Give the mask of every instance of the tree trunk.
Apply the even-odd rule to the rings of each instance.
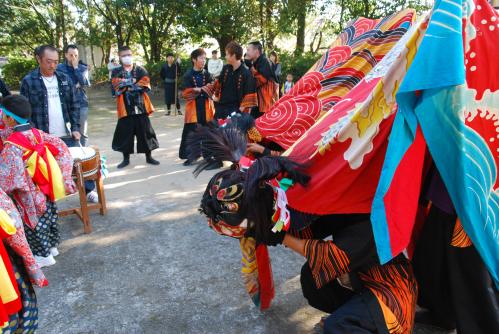
[[[265,38],[264,19],[264,5],[263,1],[265,0],[259,0],[259,7],[260,25],[260,32],[262,45],[265,47]]]
[[[339,32],[343,31],[343,22],[345,10],[345,0],[341,0],[340,7],[341,5],[340,13],[339,28]]]
[[[275,38],[274,34],[272,32],[272,18],[273,4],[273,0],[266,0],[265,13],[265,40],[267,45],[264,47],[266,48],[266,52],[269,52],[274,48],[273,41]]]
[[[55,19],[55,34],[56,34],[54,43],[52,44],[56,47],[60,49],[62,46],[62,42],[61,23],[61,17],[62,16],[58,15],[57,16]]]
[[[219,45],[222,59],[223,57],[224,59],[226,55],[225,51],[225,48],[228,43],[233,40],[232,36],[227,35],[223,35],[221,36],[216,38],[217,41]]]
[[[118,48],[124,46],[124,42],[122,32],[122,28],[120,24],[117,24],[115,27],[115,31],[117,42]]]
[[[66,30],[65,18],[64,7],[64,1],[62,0],[59,1],[60,11],[60,19],[62,35],[62,43],[63,49],[65,49],[67,45]]]
[[[369,0],[363,0],[364,6],[364,16],[365,18],[369,18],[370,16],[370,7]]]
[[[96,66],[94,52],[94,48],[92,43],[90,43],[90,47],[91,57],[92,64],[95,69]]]
[[[300,55],[304,52],[305,46],[305,35],[306,15],[306,11],[302,10],[304,11],[299,11],[297,18],[297,26],[296,43],[295,55]]]
[[[156,33],[151,33],[150,36],[150,57],[151,62],[156,63],[161,61],[162,45],[162,43],[163,39],[156,37]]]
[[[150,63],[151,60],[150,55],[148,51],[148,44],[144,35],[144,33],[140,33],[140,43],[142,47],[144,53],[144,57],[145,57],[147,63]]]
[[[102,55],[102,56],[100,64],[101,67],[108,63],[110,61],[105,61],[107,54],[106,56],[106,52],[105,49],[103,45],[102,45],[100,46],[99,47],[101,51]]]
[[[322,30],[319,34],[319,40],[317,46],[313,51],[313,53],[317,53],[320,48],[322,41],[322,36],[323,38]]]

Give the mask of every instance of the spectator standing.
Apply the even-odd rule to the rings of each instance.
[[[176,105],[176,114],[182,115],[180,108],[180,102],[178,98],[178,79],[180,72],[180,67],[178,63],[174,61],[174,55],[171,53],[167,53],[167,61],[162,67],[160,72],[160,76],[164,83],[165,102],[167,109],[166,117],[171,114],[171,105],[174,104]]]
[[[120,169],[128,166],[130,162],[130,154],[134,153],[135,138],[137,141],[137,153],[144,153],[146,157],[146,163],[159,166],[160,162],[152,158],[152,151],[158,148],[159,144],[155,133],[151,123],[148,117],[154,112],[154,108],[150,100],[148,93],[151,88],[149,75],[145,68],[134,64],[132,50],[126,46],[122,46],[119,50],[119,55],[122,66],[114,70],[112,74],[112,82],[116,97],[118,122],[116,126],[112,144],[113,150],[123,153],[123,161],[116,167]]]
[[[45,132],[58,137],[69,147],[79,146],[81,137],[80,128],[80,104],[77,97],[75,85],[68,75],[58,69],[59,57],[57,49],[50,45],[43,45],[35,48],[35,56],[39,66],[24,77],[21,82],[20,94],[24,96],[29,100],[32,110],[30,120],[34,127]],[[95,190],[95,183],[91,181],[86,181],[85,186],[88,200],[94,203],[98,201],[98,196]]]
[[[222,60],[218,58],[218,52],[219,51],[216,50],[212,51],[212,58],[208,60],[208,64],[207,67],[208,71],[212,76],[213,78],[217,78],[219,77],[223,67],[223,62]]]
[[[279,86],[279,97],[281,97],[282,96],[281,83],[282,67],[279,61],[279,59],[278,54],[274,51],[272,51],[269,56],[269,60],[270,60],[275,77]]]
[[[294,87],[293,76],[291,73],[288,73],[286,79],[286,81],[284,85],[284,94],[286,94]]]
[[[185,107],[184,126],[181,139],[181,143],[179,149],[179,155],[180,159],[185,159],[184,163],[185,167],[191,165],[194,161],[189,160],[189,150],[187,145],[189,134],[195,131],[198,126],[205,126],[214,118],[214,106],[212,98],[214,91],[214,81],[212,75],[205,69],[206,61],[206,54],[203,49],[199,48],[192,51],[191,56],[192,68],[185,73],[183,78],[182,95],[186,102]]]
[[[111,58],[107,66],[109,74],[108,75],[110,83],[112,79],[112,73],[114,70],[115,69],[120,67],[121,66],[118,61],[117,58]],[[111,83],[111,91],[113,99],[115,97],[115,93]]]
[[[246,57],[251,68],[250,69],[256,81],[259,112],[254,112],[253,116],[256,118],[269,111],[278,100],[279,96],[279,87],[275,73],[275,72],[272,68],[272,64],[263,52],[263,47],[261,43],[257,41],[248,44],[246,52]]]
[[[82,146],[87,146],[88,138],[88,98],[85,90],[90,86],[88,66],[84,62],[79,59],[79,51],[77,45],[71,44],[65,48],[65,59],[64,63],[58,65],[57,69],[68,76],[72,81],[74,85],[76,93],[76,99],[79,104],[80,110],[80,129],[81,137],[80,142]]]

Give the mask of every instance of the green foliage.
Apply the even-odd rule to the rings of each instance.
[[[2,67],[2,75],[4,80],[8,86],[12,89],[19,89],[21,81],[26,74],[37,67],[37,63],[34,59],[20,58],[9,58],[7,64]]]
[[[159,85],[161,81],[160,74],[161,68],[163,64],[164,63],[161,62],[157,63],[153,63],[145,64],[144,66],[146,69],[148,71],[152,86],[157,86]]]
[[[298,56],[293,53],[280,53],[280,62],[282,67],[282,71],[281,82],[284,83],[286,79],[286,75],[289,73],[293,74],[294,80],[295,82],[305,74],[315,63],[321,56],[320,54],[307,52]]]
[[[178,19],[191,35],[199,37],[210,36],[217,40],[220,46],[222,57],[225,53],[225,45],[230,41],[235,40],[241,43],[247,42],[258,23],[258,7],[258,1],[236,0],[228,0],[224,1],[212,0],[194,0],[188,10]]]
[[[296,55],[308,50],[314,51],[321,48],[330,35],[340,32],[347,22],[360,16],[378,18],[402,9],[411,7],[421,12],[429,7],[430,0],[230,0],[161,0],[3,0],[0,10],[0,22],[5,22],[0,31],[0,56],[31,56],[35,47],[41,44],[53,44],[60,49],[69,42],[87,46],[92,45],[94,50],[100,49],[104,55],[103,59],[87,59],[90,64],[98,66],[107,62],[112,51],[117,46],[128,45],[133,48],[141,47],[144,59],[149,63],[156,63],[162,60],[167,49],[179,50],[185,45],[202,43],[207,37],[215,39],[223,57],[225,44],[233,40],[243,44],[251,40],[261,40],[268,51],[275,48],[274,42],[282,38],[291,39],[289,46],[296,40]]]
[[[92,71],[92,76],[91,81],[92,79],[92,85],[98,84],[100,83],[109,81],[109,72],[107,66],[103,66],[99,67],[94,67]]]

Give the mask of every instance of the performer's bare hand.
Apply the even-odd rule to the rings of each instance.
[[[214,102],[219,102],[220,100],[220,98],[216,96],[214,96],[213,99]]]
[[[245,109],[245,107],[240,107],[239,110],[241,113],[244,113]]]
[[[72,137],[77,141],[79,141],[81,137],[81,133],[77,131],[73,131],[72,133]]]
[[[263,146],[256,143],[248,143],[247,146],[247,153],[254,153],[263,154],[265,148]]]

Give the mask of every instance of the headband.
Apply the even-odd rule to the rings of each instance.
[[[21,124],[25,124],[28,123],[29,120],[27,119],[25,119],[13,113],[7,109],[6,110],[5,106],[0,106],[0,108],[4,114],[5,113],[8,116],[14,119],[17,123]]]

